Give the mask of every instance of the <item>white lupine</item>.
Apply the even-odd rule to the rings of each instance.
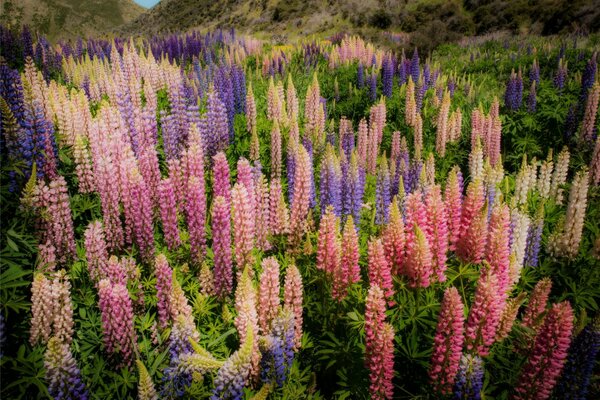
[[[530,225],[530,219],[528,215],[514,208],[511,211],[512,238],[511,243],[511,262],[510,273],[511,283],[514,284],[519,280],[524,260],[526,248],[529,225]]]
[[[547,198],[550,194],[551,184],[553,171],[554,167],[552,149],[550,149],[547,159],[541,165],[539,174],[539,178],[537,182],[537,189],[539,193],[542,198]]]
[[[551,186],[550,191],[550,196],[554,198],[557,204],[562,204],[563,196],[563,190],[561,187],[566,181],[568,171],[570,156],[569,150],[565,147],[558,156],[556,167],[553,173]]]

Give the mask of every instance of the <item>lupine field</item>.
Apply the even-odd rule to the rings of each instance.
[[[140,38],[89,39],[51,43],[33,31],[0,29],[1,168],[0,319],[2,398],[107,399],[411,399],[600,399],[600,173],[598,36],[477,38],[442,46],[430,54],[386,49],[349,34],[276,45],[231,31],[195,32]]]

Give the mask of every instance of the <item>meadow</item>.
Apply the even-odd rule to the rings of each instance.
[[[83,39],[53,43],[27,29],[18,32],[0,27],[0,120],[1,136],[0,339],[3,398],[106,399],[210,398],[215,399],[590,399],[600,397],[598,354],[600,347],[600,172],[598,35],[482,37],[444,45],[427,54],[383,47],[346,34],[277,45],[231,31],[191,32],[141,38]],[[403,36],[385,32],[390,41]]]

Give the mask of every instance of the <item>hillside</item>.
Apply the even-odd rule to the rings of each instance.
[[[133,34],[184,31],[191,28],[234,27],[238,30],[295,37],[309,34],[360,30],[363,35],[369,35],[369,30],[377,31],[381,29],[412,33],[412,43],[426,48],[443,42],[456,40],[465,35],[483,34],[504,29],[516,33],[552,34],[563,32],[584,32],[597,31],[600,26],[600,0],[540,0],[532,2],[524,0],[507,1],[503,0],[350,0],[346,1],[326,0],[227,0],[221,1],[199,0],[162,0],[159,4],[124,27],[121,32]]]
[[[0,20],[4,25],[12,26],[25,24],[30,26],[32,30],[45,34],[50,39],[66,38],[80,36],[92,36],[111,31],[115,28],[131,21],[143,13],[144,9],[132,0],[3,0],[0,10]]]

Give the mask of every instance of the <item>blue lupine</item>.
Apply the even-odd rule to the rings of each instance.
[[[362,63],[361,61],[358,65],[357,78],[357,86],[360,90],[361,89],[364,87],[364,68]]]
[[[483,386],[483,377],[484,373],[482,359],[478,356],[474,356],[470,354],[462,355],[458,374],[457,375],[454,390],[454,399],[459,400],[481,400],[481,390]]]
[[[387,223],[389,219],[389,206],[391,201],[390,188],[390,178],[387,160],[385,155],[381,160],[377,175],[375,204],[376,208],[375,223],[379,225],[382,225]]]
[[[69,344],[62,342],[58,337],[52,337],[48,343],[48,347],[44,356],[44,366],[46,370],[46,379],[48,382],[48,391],[51,397],[56,400],[87,400],[89,396],[88,392],[82,380],[80,371],[73,357],[69,348]]]
[[[531,83],[535,82],[538,87],[540,83],[540,70],[539,63],[535,59],[533,63],[531,70],[530,68],[529,79],[530,83]]]
[[[587,100],[588,93],[595,81],[595,77],[597,68],[597,62],[596,58],[598,53],[594,53],[588,62],[582,74],[581,83],[581,87],[580,102],[581,108],[583,108]]]
[[[403,50],[401,61],[399,62],[398,69],[398,81],[399,85],[402,85],[406,83],[408,78],[410,66],[410,61],[405,58],[404,52]]]
[[[415,48],[411,61],[410,68],[410,74],[412,78],[415,83],[419,81],[420,72],[419,57],[418,50]]]
[[[26,24],[23,28],[21,35],[21,41],[23,49],[23,59],[27,59],[27,57],[32,57],[33,59],[34,54],[33,41],[31,33],[28,26]]]
[[[321,214],[323,214],[329,205],[333,206],[334,213],[338,216],[342,215],[341,172],[339,161],[334,152],[333,147],[329,146],[327,152],[327,153],[321,165],[320,178],[320,202]]]
[[[561,377],[554,391],[555,398],[569,400],[584,400],[588,398],[588,393],[590,381],[600,348],[600,317],[590,321],[586,327],[581,331],[573,341],[570,347],[566,362],[563,369]]]
[[[161,398],[172,398],[183,397],[185,390],[192,384],[192,377],[191,373],[181,373],[179,366],[179,357],[183,354],[193,353],[193,348],[189,339],[194,337],[193,326],[190,324],[186,324],[184,320],[180,319],[174,323],[169,338],[169,348],[170,362],[168,367],[163,370],[164,375],[162,379],[163,385],[161,391]]]
[[[292,149],[288,149],[287,156],[286,169],[287,173],[288,191],[288,200],[291,205],[293,201],[294,190],[295,176],[296,166],[295,153]]]
[[[394,60],[390,57],[384,57],[382,67],[382,90],[384,95],[388,98],[392,96],[393,81],[394,73]]]
[[[353,152],[351,156],[350,161],[346,160],[342,163],[342,212],[344,216],[352,215],[357,228],[360,224],[360,214],[364,192],[365,178],[365,172],[364,168],[360,167],[357,159],[356,152]]]
[[[374,102],[377,98],[377,88],[378,78],[376,73],[372,71],[372,73],[369,77],[369,96],[370,100]]]
[[[536,93],[536,85],[535,81],[533,81],[531,86],[527,101],[528,112],[533,113],[536,111],[537,98]]]
[[[538,267],[538,259],[541,246],[541,239],[543,230],[544,222],[543,217],[539,217],[531,223],[529,227],[528,232],[524,265],[534,267]]]
[[[509,79],[507,83],[505,94],[505,106],[509,109],[514,111],[519,109],[521,106],[522,100],[523,84],[521,74],[521,70],[517,75],[513,70]]]
[[[562,91],[564,87],[566,81],[567,75],[567,66],[564,60],[560,59],[557,71],[553,79],[554,86],[560,91]]]

